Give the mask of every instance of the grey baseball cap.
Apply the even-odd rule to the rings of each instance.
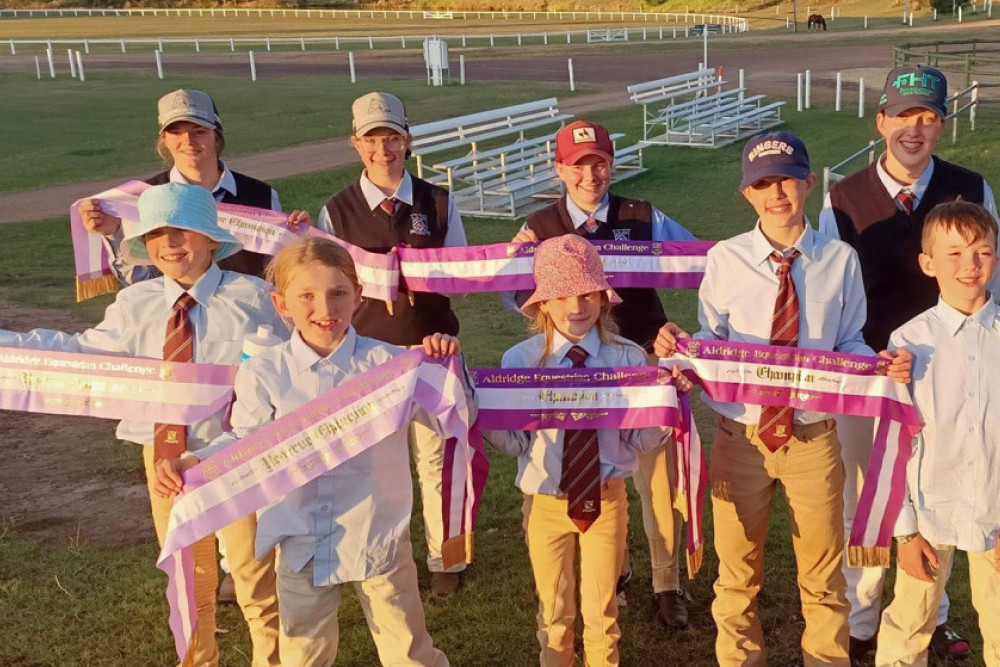
[[[921,65],[897,67],[889,72],[883,90],[878,109],[892,118],[911,108],[924,108],[935,112],[942,118],[946,118],[947,81],[945,75],[937,69]]]
[[[159,131],[163,131],[170,124],[180,121],[188,121],[213,130],[222,130],[222,123],[213,100],[209,94],[200,91],[179,89],[161,97],[158,103],[158,115]]]
[[[352,131],[357,136],[363,136],[372,130],[381,127],[387,127],[403,134],[408,134],[408,125],[403,103],[399,98],[387,93],[373,92],[356,99],[352,105]]]

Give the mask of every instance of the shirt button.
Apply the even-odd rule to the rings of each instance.
[[[971,361],[975,361],[976,358],[975,355],[969,355],[968,359]]]
[[[969,467],[975,467],[975,461],[969,461],[968,464]]]

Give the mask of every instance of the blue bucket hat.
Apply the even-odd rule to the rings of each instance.
[[[242,244],[228,232],[218,225],[216,201],[210,192],[202,186],[178,183],[168,183],[147,188],[138,198],[139,221],[128,229],[121,244],[122,256],[133,264],[148,265],[152,263],[147,252],[143,238],[147,233],[163,227],[171,227],[193,231],[204,235],[220,244],[214,253],[213,259],[217,261],[236,253],[242,248]]]

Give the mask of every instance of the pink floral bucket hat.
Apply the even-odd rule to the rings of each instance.
[[[522,306],[522,310],[529,315],[533,315],[539,302],[604,291],[612,304],[620,303],[621,299],[610,286],[605,276],[601,259],[595,247],[583,237],[573,234],[567,234],[545,240],[536,248],[533,265],[533,273],[536,287],[534,292]]]

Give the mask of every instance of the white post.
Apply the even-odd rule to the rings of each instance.
[[[334,42],[336,51],[337,49],[338,51],[340,47],[339,44],[339,38],[338,36],[334,36]]]
[[[257,79],[255,56],[254,51],[250,49],[249,54],[250,70],[251,76],[251,80],[255,82]]]
[[[961,23],[963,22],[963,14],[962,7],[960,4],[958,7],[958,22]]]
[[[267,51],[271,51],[271,46],[270,39],[268,36],[266,39],[266,47]]]
[[[522,44],[522,37],[520,33],[517,33],[517,43],[520,47]]]
[[[494,45],[494,35],[492,34],[490,34],[490,46],[493,47]]]
[[[121,50],[123,54],[126,53],[126,47],[125,40],[121,38],[120,42]]]
[[[353,51],[348,53],[349,59],[350,76],[350,80],[352,84],[356,83],[356,76],[355,63]]]
[[[936,21],[938,20],[937,12],[937,8],[934,8],[933,11],[933,21],[937,22]]]
[[[672,38],[675,39],[677,38],[677,27],[675,26],[674,25],[673,30]]]
[[[745,71],[742,67],[738,71],[738,87],[741,91],[739,94],[739,99],[742,100],[745,98],[745,93],[743,90],[745,87]]]
[[[71,75],[72,78],[76,78],[77,74],[76,73],[76,65],[75,63],[72,49],[67,49],[67,54],[69,62]]]
[[[464,54],[460,54],[459,58],[460,78],[460,85],[465,85],[466,81],[465,65]]]
[[[864,101],[865,93],[864,82],[864,78],[859,78],[859,88],[858,111],[858,118],[864,118]]]
[[[836,78],[835,107],[835,112],[840,112],[842,105],[842,73],[837,71]]]
[[[46,53],[49,69],[50,77],[54,79],[56,77],[54,61],[53,52],[51,48],[47,48]]]
[[[566,32],[566,43],[569,44],[571,43],[571,33],[568,29]]]
[[[913,27],[913,23],[914,19],[913,14],[912,10],[909,14],[909,19],[908,23],[909,27]]]
[[[306,50],[305,41],[304,37],[300,37],[301,50],[304,51]]]
[[[789,29],[791,26],[790,19],[791,18],[786,16],[786,29]]]
[[[864,29],[868,30],[868,17],[866,14],[864,17],[864,21],[863,26],[864,24]]]
[[[231,52],[235,52],[235,45],[234,40],[232,37],[230,40]]]
[[[13,39],[10,39],[9,43],[10,47],[11,55],[16,55],[16,51],[15,44]]]
[[[162,38],[158,40],[158,50],[162,52],[163,50],[163,43]]]
[[[703,66],[707,68],[709,64],[708,57],[708,34],[707,23],[703,32]]]
[[[89,47],[89,40],[85,39],[84,40],[85,53],[89,55],[90,52]]]
[[[406,40],[405,35],[401,35],[400,40],[401,38],[401,48],[405,50],[406,48]]]
[[[801,72],[797,74],[797,111],[802,112],[804,108],[803,87],[803,75]]]
[[[36,76],[38,80],[41,80],[41,73],[40,60],[38,56],[36,54],[35,58],[36,72]]]
[[[373,38],[370,34],[369,39],[369,46],[370,50],[373,50],[374,49]]]
[[[162,52],[158,50],[154,52],[155,54],[156,64],[158,77],[161,81],[164,77],[163,72]]]
[[[811,70],[807,69],[804,75],[805,82],[804,93],[804,104],[806,109],[811,109]]]
[[[82,56],[80,51],[76,51],[75,54],[76,55],[77,69],[78,76],[80,81],[85,81],[85,76],[83,66]]]
[[[573,59],[569,57],[568,62],[568,69],[570,89],[571,92],[575,92],[574,68],[573,67]]]
[[[200,53],[200,39],[196,38],[194,41],[195,48],[196,52]]]

